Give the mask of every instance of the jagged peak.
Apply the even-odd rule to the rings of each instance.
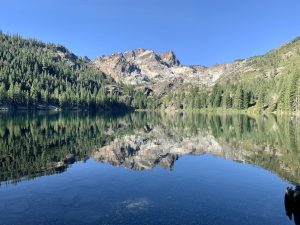
[[[180,61],[178,59],[175,53],[176,52],[170,51],[162,53],[159,54],[159,55],[162,60],[170,66],[178,66],[180,65]]]
[[[159,61],[169,67],[181,65],[174,51],[169,51],[160,53],[156,53],[155,51],[151,49],[150,49],[139,48],[135,49],[123,52],[118,52],[113,54],[109,56],[105,55],[96,57],[95,60],[100,60],[112,58],[122,58],[131,61],[133,61],[137,59],[153,59],[157,61]]]

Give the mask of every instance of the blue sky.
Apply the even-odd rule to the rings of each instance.
[[[82,56],[86,55],[92,59],[98,55],[104,55],[139,48],[152,49],[159,52],[174,50],[182,64],[197,64],[209,66],[218,63],[224,63],[238,59],[261,54],[286,42],[300,35],[300,0],[294,0],[175,0],[63,0],[0,0],[1,5],[0,22],[0,30],[13,34],[17,33],[27,37],[33,37],[48,42],[61,43],[75,53]]]

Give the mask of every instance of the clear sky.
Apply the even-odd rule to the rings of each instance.
[[[83,56],[85,55],[92,59],[98,55],[104,55],[139,48],[152,49],[159,52],[174,50],[182,64],[191,64],[210,65],[228,62],[238,59],[261,54],[286,42],[300,35],[300,0],[294,0],[163,0],[18,0],[0,0],[0,30],[13,34],[17,33],[23,36],[36,38],[48,42],[60,43],[64,45],[76,54]]]

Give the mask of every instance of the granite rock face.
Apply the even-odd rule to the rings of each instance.
[[[152,50],[140,49],[135,50],[122,53],[117,53],[110,56],[104,56],[98,57],[92,62],[99,70],[112,77],[117,82],[134,85],[139,84],[150,84],[166,82],[173,82],[177,80],[183,80],[183,83],[191,83],[195,84],[195,82],[206,85],[213,85],[218,80],[221,75],[225,75],[233,73],[244,65],[245,61],[237,61],[233,63],[211,66],[213,67],[195,66],[186,66],[181,64],[174,52],[156,53]]]

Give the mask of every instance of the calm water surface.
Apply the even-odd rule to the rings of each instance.
[[[231,116],[227,115],[218,116],[199,114],[158,114],[140,113],[118,116],[110,116],[76,113],[61,114],[3,113],[0,117],[0,224],[60,224],[220,224],[263,224],[296,224],[286,216],[284,201],[284,193],[287,186],[297,186],[300,182],[300,122],[289,117],[278,118],[273,116],[252,118],[240,115]]]

